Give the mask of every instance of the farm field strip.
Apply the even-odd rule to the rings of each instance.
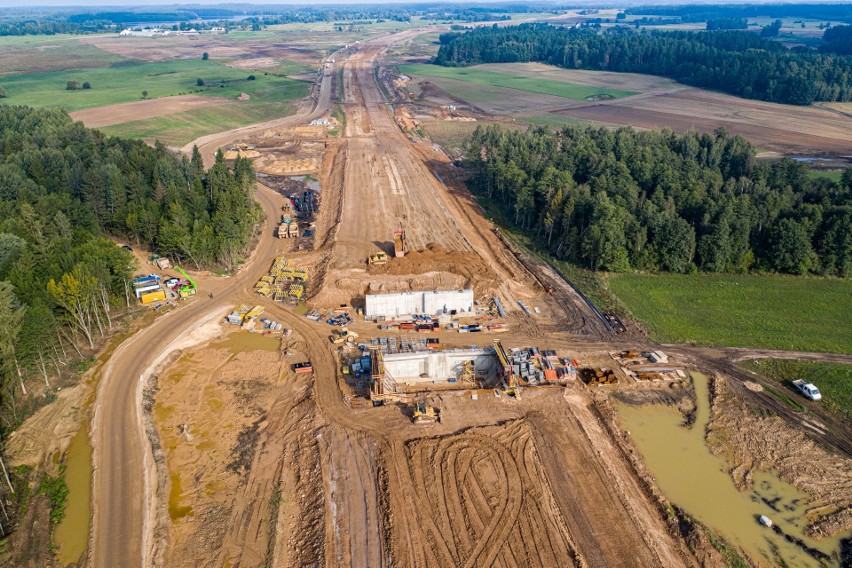
[[[645,325],[653,340],[665,343],[694,343],[720,346],[753,347],[852,354],[852,321],[848,318],[852,310],[852,281],[845,279],[811,278],[770,275],[720,275],[714,274],[676,275],[624,274],[608,276],[607,281],[609,287],[637,319]]]
[[[271,100],[286,100],[302,97],[306,91],[305,82],[255,73],[257,80],[247,81],[252,71],[230,67],[213,61],[203,61],[199,58],[195,59],[136,64],[109,67],[4,76],[2,83],[9,96],[2,102],[9,104],[26,104],[34,107],[63,108],[67,110],[78,110],[138,100],[146,90],[148,99],[173,95],[192,94],[220,97],[235,97],[244,91],[251,96]],[[66,81],[90,82],[92,89],[66,90]],[[203,80],[208,87],[197,86],[198,78]]]
[[[631,91],[570,83],[565,81],[559,81],[493,71],[475,68],[451,68],[425,64],[401,65],[400,71],[406,74],[424,77],[434,77],[457,80],[486,86],[506,88],[576,100],[583,100],[596,95],[605,95],[612,98],[619,98],[639,94],[635,91]]]
[[[294,110],[293,104],[288,102],[278,102],[249,104],[233,101],[222,101],[221,104],[212,104],[186,111],[117,124],[100,128],[104,133],[115,136],[139,138],[149,141],[158,140],[168,145],[181,146],[203,136],[292,114]]]

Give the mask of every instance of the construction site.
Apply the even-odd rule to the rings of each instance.
[[[103,370],[92,427],[95,457],[90,565],[233,566],[505,566],[686,567],[727,565],[719,533],[737,550],[749,548],[667,497],[634,442],[644,427],[641,418],[627,427],[620,408],[659,405],[678,428],[699,419],[715,432],[720,474],[734,471],[746,487],[757,467],[749,455],[769,455],[784,464],[799,437],[795,416],[781,404],[768,408],[761,392],[746,388],[728,353],[686,345],[656,346],[596,307],[548,262],[502,235],[465,187],[462,174],[442,148],[411,135],[416,116],[392,106],[378,80],[386,53],[416,39],[424,30],[410,29],[347,45],[324,59],[309,109],[295,117],[217,137],[199,149],[208,162],[221,147],[226,159],[251,158],[258,173],[257,199],[265,214],[254,252],[233,275],[182,273],[167,291],[157,279],[141,276],[137,294],[203,291],[118,349]],[[840,566],[839,541],[850,529],[847,442],[825,429],[811,457],[833,480],[809,487],[789,471],[778,474],[815,500],[794,531],[778,512],[775,519],[802,547],[769,530],[757,535],[775,547],[815,550]],[[43,420],[11,442],[25,446],[51,430]],[[779,557],[749,550],[752,566],[775,565]],[[701,373],[734,377],[704,384]],[[770,507],[755,496],[754,507]],[[768,441],[767,431],[784,433]]]
[[[284,320],[290,303],[305,302],[307,312],[286,324],[294,332],[281,341],[304,341],[303,354],[291,359],[281,353],[282,372],[314,394],[310,399],[285,400],[283,391],[268,402],[259,448],[286,447],[278,460],[265,449],[255,455],[245,493],[274,485],[283,495],[274,526],[292,538],[252,537],[257,556],[247,556],[245,544],[215,558],[232,563],[259,557],[261,550],[272,550],[275,561],[380,567],[391,562],[406,566],[689,566],[696,565],[695,552],[711,557],[719,554],[699,535],[692,550],[677,531],[659,496],[646,490],[625,457],[617,429],[607,418],[607,392],[640,392],[639,398],[690,391],[686,362],[655,349],[613,349],[594,343],[612,341],[624,327],[618,319],[599,312],[549,265],[518,250],[482,218],[481,211],[467,192],[449,189],[457,183],[451,159],[431,145],[408,139],[408,128],[389,115],[372,70],[373,61],[385,49],[382,42],[351,49],[342,61],[343,103],[347,115],[342,139],[330,142],[309,176],[317,176],[316,192],[304,185],[311,179],[278,178],[260,161],[258,171],[286,199],[274,218],[277,235],[289,252],[279,257],[255,286],[260,299],[275,301],[264,313],[270,320]],[[311,425],[288,435],[273,428],[297,409],[303,423]]]

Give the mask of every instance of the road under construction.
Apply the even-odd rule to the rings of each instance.
[[[375,68],[388,49],[425,31],[411,30],[368,41],[339,54],[325,67],[310,108],[275,122],[274,127],[302,124],[331,112],[335,80],[342,76],[346,131],[323,161],[321,209],[314,248],[303,255],[312,262],[312,303],[334,307],[368,291],[400,292],[458,277],[507,306],[534,299],[554,314],[546,324],[517,309],[509,319],[513,328],[494,348],[496,385],[509,396],[482,402],[463,395],[449,397],[438,422],[415,426],[392,405],[406,398],[386,371],[381,349],[370,347],[370,398],[388,405],[354,409],[342,372],[339,351],[355,342],[329,340],[328,326],[297,315],[291,307],[253,292],[275,258],[290,253],[292,245],[276,237],[275,228],[285,202],[282,196],[259,183],[256,196],[266,216],[255,251],[238,272],[227,278],[201,276],[198,283],[213,296],[197,298],[164,316],[120,345],[106,365],[98,388],[92,433],[95,467],[89,563],[97,567],[255,565],[266,559],[275,565],[380,566],[698,566],[698,560],[666,522],[582,386],[523,391],[504,347],[543,337],[555,346],[606,350],[619,343],[586,301],[545,262],[535,272],[495,234],[464,187],[446,185],[435,172],[451,166],[449,158],[429,144],[414,143],[400,130],[376,80]],[[218,540],[199,556],[178,558],[169,539],[168,478],[151,447],[158,437],[143,408],[143,388],[197,326],[224,317],[238,304],[262,305],[266,316],[283,323],[310,358],[312,373],[289,378],[264,421],[253,462],[238,487]],[[268,123],[198,140],[204,159],[209,162],[217,149],[270,127]],[[395,254],[386,263],[371,267],[365,259],[379,247]],[[398,259],[392,236],[404,225],[406,254]],[[682,348],[682,357],[700,362],[702,353]],[[417,417],[432,407],[414,400]],[[286,505],[270,509],[274,494]]]

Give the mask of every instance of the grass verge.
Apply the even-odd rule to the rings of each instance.
[[[605,279],[609,288],[627,308],[634,318],[642,322],[653,340],[666,343],[692,343],[708,345],[814,351],[852,354],[852,279],[811,278],[770,275],[727,275],[702,273],[691,275],[665,274],[628,274],[610,275]]]
[[[740,366],[770,379],[776,380],[792,393],[797,392],[792,385],[792,380],[801,379],[815,384],[823,396],[822,403],[833,411],[839,413],[848,420],[852,420],[852,365],[837,363],[775,359],[758,359],[740,362]]]

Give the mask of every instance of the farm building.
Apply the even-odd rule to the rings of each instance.
[[[461,290],[447,290],[419,291],[383,294],[367,294],[365,315],[369,318],[383,317],[388,318],[395,318],[403,315],[422,314],[432,315],[439,314],[469,312],[473,311],[474,298],[472,289],[465,289]]]
[[[466,349],[385,354],[383,358],[385,370],[399,385],[410,385],[438,381],[461,380],[465,363],[472,360],[474,364],[477,378],[490,378],[495,367],[496,357],[493,349]]]

